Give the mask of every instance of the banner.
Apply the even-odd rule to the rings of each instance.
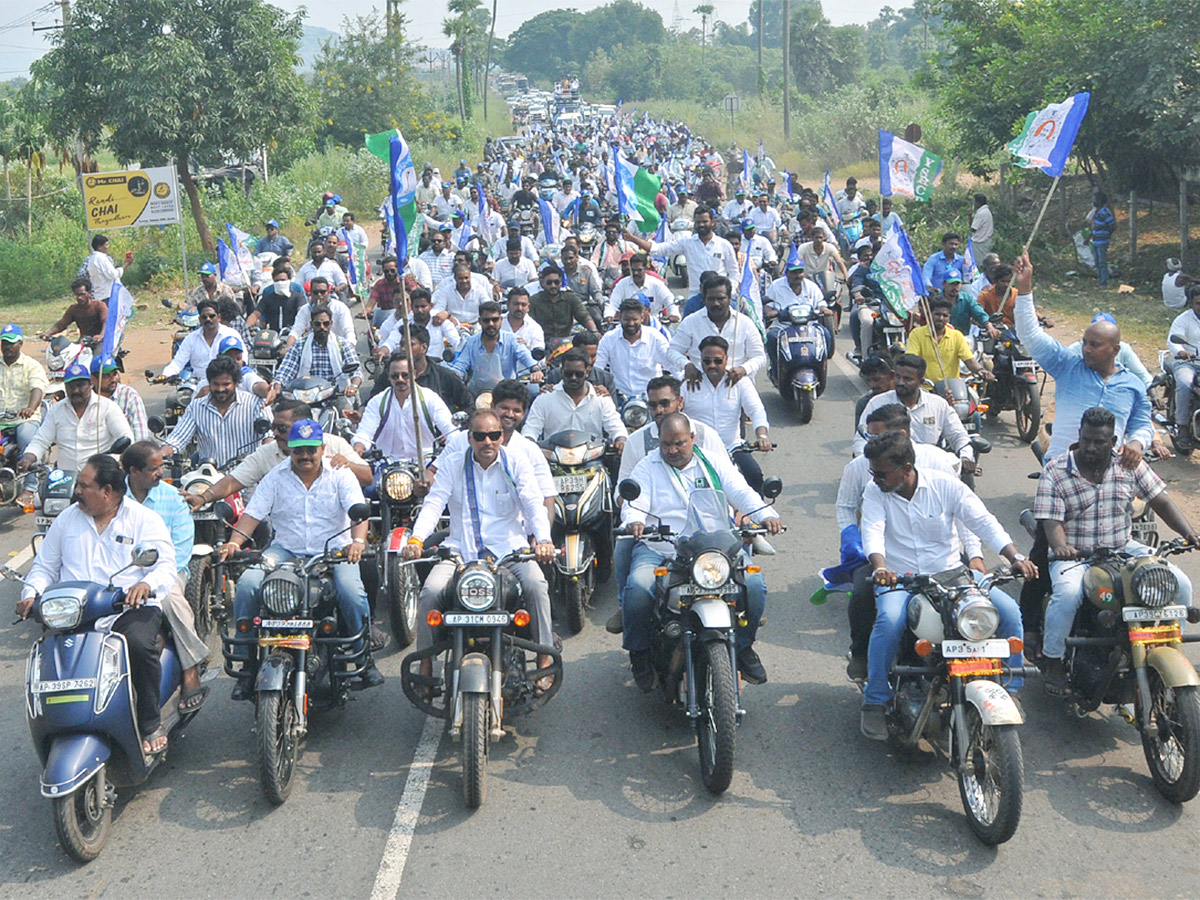
[[[871,264],[870,272],[879,284],[890,306],[900,318],[905,318],[926,292],[922,271],[903,227],[898,225],[893,227]]]
[[[934,184],[942,169],[942,158],[919,146],[904,140],[890,132],[880,129],[879,135],[880,196],[887,197],[896,194],[926,203],[930,198]]]
[[[128,320],[133,314],[134,299],[128,290],[118,281],[113,286],[107,304],[107,316],[101,352],[101,357],[113,355],[120,346],[124,328]]]
[[[111,230],[136,226],[157,226],[181,223],[181,214],[174,169],[170,166],[117,172],[88,174],[80,176],[89,230]]]
[[[1021,133],[1007,145],[1017,165],[1027,168],[1038,168],[1051,177],[1060,177],[1062,173],[1089,105],[1090,93],[1085,91],[1076,94],[1061,103],[1051,104],[1027,115]]]

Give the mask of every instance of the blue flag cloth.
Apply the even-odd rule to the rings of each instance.
[[[977,266],[973,249],[972,239],[968,238],[967,244],[965,249],[962,276],[964,285],[969,284],[973,279],[977,271]]]
[[[343,227],[339,232],[341,240],[345,242],[347,246],[348,274],[349,281],[353,284],[358,284],[358,279],[355,259],[354,246],[348,231]]]
[[[739,288],[739,296],[749,299],[751,298],[751,292],[754,280],[751,263],[751,258],[749,252],[746,252],[744,261],[741,282]]]
[[[1014,156],[1018,165],[1028,168],[1038,168],[1051,177],[1061,176],[1090,102],[1090,92],[1083,91],[1067,98],[1063,102],[1050,104],[1043,109],[1030,112],[1026,118],[1021,133],[1008,144],[1008,149]]]
[[[415,193],[417,180],[410,150],[408,145],[399,132],[390,139],[389,153],[390,165],[390,197],[393,215],[394,233],[396,237],[396,253],[399,271],[402,275],[408,255],[408,229],[415,219],[416,210]]]
[[[552,244],[556,243],[556,236],[558,215],[549,202],[539,197],[538,202],[545,240],[546,244]]]
[[[785,172],[785,179],[784,186],[789,200],[794,202],[795,196],[793,185],[793,175],[789,172]]]
[[[652,240],[655,243],[667,243],[667,218],[665,215],[660,217],[658,227]],[[664,256],[656,256],[651,260],[659,270],[664,270],[668,259]]]
[[[124,328],[126,323],[133,313],[134,300],[130,292],[119,282],[115,282],[107,302],[107,314],[101,353],[101,358],[114,355],[119,347]]]
[[[806,267],[800,258],[797,244],[794,243],[790,245],[788,256],[785,265],[785,270],[796,269],[802,269]]]
[[[743,165],[742,172],[740,176],[740,182],[742,186],[748,190],[751,182],[750,165],[748,151],[743,147]]]
[[[847,593],[851,590],[854,570],[869,561],[865,555],[858,525],[851,524],[845,527],[841,532],[840,545],[840,564],[819,570],[824,583],[825,589],[829,591],[843,591]]]
[[[923,296],[929,292],[924,280],[923,271],[903,226],[896,225],[893,230],[898,232],[899,244],[905,262],[912,270],[912,277],[913,287],[917,294]]]
[[[223,283],[230,277],[236,274],[240,275],[239,263],[233,251],[223,239],[218,238],[217,242],[218,262],[218,276]]]
[[[830,170],[826,168],[823,184],[823,195],[825,200],[829,207],[829,215],[834,224],[841,224],[841,216],[836,205],[836,201],[831,188],[830,179]]]

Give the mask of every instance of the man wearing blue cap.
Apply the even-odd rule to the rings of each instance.
[[[219,548],[221,560],[236,552],[264,519],[270,518],[275,537],[263,556],[276,562],[322,555],[328,539],[347,540],[343,548],[348,564],[333,566],[333,578],[343,633],[360,634],[369,616],[369,604],[357,563],[361,560],[369,526],[365,520],[350,527],[349,511],[353,505],[365,503],[361,487],[348,468],[334,468],[324,454],[324,435],[320,424],[311,418],[295,421],[288,435],[289,456],[262,479],[230,539]],[[258,613],[258,593],[266,571],[250,567],[238,581],[234,603],[234,620],[250,619]],[[231,697],[236,700],[251,699],[254,672],[249,671],[239,678]],[[364,687],[374,687],[385,681],[369,657],[359,678]]]
[[[93,392],[89,369],[76,363],[66,367],[63,380],[67,397],[53,405],[19,461],[17,470],[24,471],[45,458],[51,446],[57,444],[56,468],[75,473],[90,456],[109,452],[113,445],[122,438],[133,440],[132,430],[120,408],[112,401]]]
[[[767,323],[766,350],[772,366],[776,364],[776,351],[779,333],[783,328],[775,322],[781,311],[794,304],[809,304],[816,310],[827,310],[822,291],[814,281],[806,277],[806,267],[794,244],[786,262],[784,275],[773,281],[767,291],[764,303],[764,316]],[[831,342],[831,335],[823,324],[827,349]]]
[[[90,369],[94,391],[116,403],[128,421],[135,441],[149,440],[151,435],[144,403],[137,391],[121,382],[120,371],[116,360],[111,355],[95,356],[91,362]]]
[[[266,236],[258,239],[256,249],[258,253],[274,253],[280,256],[289,256],[294,248],[292,242],[280,233],[278,221],[272,218],[265,222]]]
[[[238,385],[238,389],[256,396],[263,400],[264,405],[268,405],[274,400],[274,393],[270,384],[258,374],[255,368],[244,364],[244,346],[240,338],[236,336],[227,336],[220,341],[218,356],[229,356],[239,368],[241,375]]]
[[[22,453],[35,436],[42,419],[41,402],[49,386],[45,370],[36,360],[22,353],[23,343],[23,330],[13,322],[0,329],[0,415],[0,430],[15,430],[18,449]]]
[[[230,286],[219,280],[217,266],[210,262],[204,262],[199,269],[201,284],[190,292],[187,299],[188,304],[194,305],[205,299],[217,301],[222,298],[234,300],[234,294]]]

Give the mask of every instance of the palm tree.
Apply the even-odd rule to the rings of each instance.
[[[707,19],[714,14],[716,8],[711,4],[702,4],[695,7],[694,12],[702,16],[702,34],[701,38],[702,62],[703,63],[705,48]]]
[[[447,18],[443,22],[443,34],[452,39],[450,49],[454,59],[456,95],[460,121],[465,124],[466,118],[466,111],[463,87],[463,79],[462,72],[465,41],[461,33],[463,28],[463,17]]]
[[[484,75],[483,98],[483,105],[484,119],[486,124],[487,118],[488,80],[490,73],[490,67],[494,38],[497,14],[497,8],[498,0],[493,0],[493,6],[488,41]]]

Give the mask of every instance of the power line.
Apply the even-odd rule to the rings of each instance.
[[[51,3],[24,15],[13,21],[4,25],[0,25],[0,33],[30,25],[40,16],[44,14],[51,14],[55,12],[56,7],[56,3]]]

